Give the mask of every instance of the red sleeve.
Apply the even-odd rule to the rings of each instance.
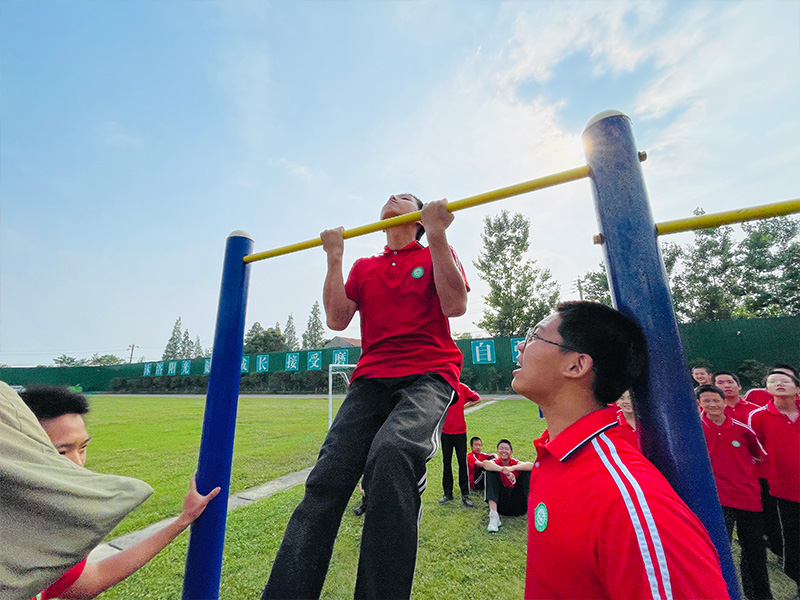
[[[345,288],[346,296],[351,300],[359,304],[360,280],[360,267],[363,259],[358,259],[352,266],[345,284]]]
[[[86,558],[65,573],[53,584],[42,592],[41,600],[46,600],[54,598],[59,598],[61,594],[75,583],[83,572],[86,564]]]
[[[466,277],[466,275],[462,265],[455,251],[452,247],[449,247],[450,251],[459,270],[463,278],[466,288],[469,293],[470,287]]]
[[[462,400],[464,404],[468,402],[477,400],[477,402],[481,400],[480,396],[473,390],[463,383],[459,383],[459,395]]]

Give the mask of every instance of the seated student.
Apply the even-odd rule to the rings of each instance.
[[[770,495],[776,500],[782,537],[783,570],[798,586],[800,592],[799,556],[800,544],[800,476],[800,380],[781,371],[772,371],[767,376],[766,389],[774,398],[765,406],[750,413],[749,425],[769,454],[767,478]]]
[[[760,406],[765,406],[772,398],[771,394],[767,391],[765,387],[760,388],[752,388],[745,394],[744,399],[747,401]],[[785,363],[779,363],[772,366],[769,370],[769,372],[778,371],[783,372],[796,378],[798,375],[797,369],[792,365]]]
[[[765,451],[750,428],[727,414],[727,405],[723,391],[709,384],[697,387],[696,396],[703,411],[701,420],[721,506],[730,540],[735,526],[741,549],[741,566],[740,570],[745,597],[752,599],[772,598],[768,577],[761,498],[759,485],[754,463],[763,461]]]
[[[469,478],[466,454],[467,440],[467,428],[464,414],[464,410],[480,403],[481,399],[477,393],[459,381],[457,401],[450,406],[447,411],[441,435],[441,443],[443,462],[443,474],[442,478],[443,496],[438,503],[443,504],[453,500],[453,488],[452,455],[454,448],[457,458],[460,490],[463,505],[470,508],[475,507],[469,496]]]
[[[530,481],[530,472],[533,468],[533,462],[521,462],[513,458],[513,448],[511,442],[506,439],[501,439],[497,445],[497,458],[493,460],[485,460],[480,463],[486,473],[486,482],[485,497],[489,505],[489,523],[486,531],[496,533],[502,524],[498,515],[511,516],[517,516],[527,514],[527,503]]]
[[[471,490],[483,490],[485,481],[485,471],[481,465],[483,461],[496,458],[496,454],[490,454],[482,453],[482,441],[480,437],[475,436],[470,439],[470,445],[471,451],[467,456],[467,460],[469,475],[469,485]]]
[[[723,392],[726,406],[725,413],[741,423],[746,424],[750,413],[758,407],[758,406],[740,398],[741,385],[738,377],[735,373],[728,371],[719,371],[714,374],[712,384]]]
[[[637,431],[637,425],[632,403],[632,392],[627,389],[615,403],[619,409],[616,414],[618,425],[618,430],[629,444],[638,450],[640,448]]]
[[[92,598],[128,577],[142,567],[184,530],[202,513],[206,506],[220,491],[219,486],[205,496],[198,494],[193,477],[182,511],[175,522],[134,545],[112,556],[97,562],[89,563],[84,559],[38,596],[42,600],[53,598]],[[42,385],[29,387],[19,394],[37,418],[59,453],[80,466],[85,464],[87,447],[90,439],[82,416],[89,412],[88,401],[84,395],[63,387]]]

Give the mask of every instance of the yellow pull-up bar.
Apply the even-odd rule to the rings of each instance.
[[[589,177],[589,166],[583,166],[543,177],[448,203],[447,208],[450,213],[468,208],[568,182]],[[394,217],[344,231],[343,236],[347,239],[387,229],[401,225],[414,222],[420,220],[420,211]],[[251,254],[244,257],[244,262],[249,263],[295,252],[322,245],[321,238],[316,238],[267,251]]]
[[[753,220],[787,215],[800,212],[800,199],[785,201],[717,213],[701,215],[655,224],[658,235],[664,235],[695,230],[712,228],[728,224]]]

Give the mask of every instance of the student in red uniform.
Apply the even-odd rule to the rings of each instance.
[[[538,404],[548,428],[536,442],[537,456],[531,476],[528,515],[528,544],[525,598],[594,598],[729,598],[717,554],[705,529],[656,468],[619,436],[614,413],[605,409],[642,376],[646,363],[646,340],[637,324],[611,307],[591,302],[570,302],[559,305],[556,312],[533,327],[519,347],[519,369],[514,371],[513,389]]]
[[[741,385],[738,377],[735,373],[728,371],[718,371],[714,375],[712,384],[723,392],[726,406],[724,411],[727,415],[740,422],[746,425],[750,413],[758,407],[758,406],[740,398]]]
[[[691,371],[692,377],[698,386],[712,384],[713,378],[712,370],[706,364],[697,364],[692,367]]]
[[[463,356],[451,337],[448,318],[465,313],[468,288],[463,270],[444,233],[453,220],[445,199],[424,205],[413,194],[392,195],[380,210],[382,220],[421,210],[421,220],[386,229],[387,244],[382,255],[356,260],[345,284],[342,269],[344,246],[342,228],[324,231],[321,236],[329,267],[322,292],[328,327],[337,331],[347,328],[357,310],[360,314],[362,351],[347,395],[325,439],[317,461],[305,484],[305,496],[291,516],[262,598],[319,598],[344,510],[362,472],[367,501],[354,596],[361,598],[409,598],[415,569],[422,492],[426,486],[426,463],[436,452],[447,408],[455,398]],[[418,242],[423,232],[427,232],[428,248]]]
[[[463,505],[470,508],[475,506],[469,496],[469,479],[467,461],[467,431],[464,413],[465,410],[479,403],[481,399],[477,393],[459,381],[457,402],[449,407],[442,431],[441,440],[443,463],[443,475],[442,479],[443,495],[439,502],[443,504],[453,500],[453,486],[452,455],[454,448],[457,457],[459,480],[459,485]]]
[[[502,524],[498,515],[511,516],[517,516],[524,515],[527,510],[527,500],[530,482],[530,473],[534,464],[530,462],[521,462],[513,458],[513,448],[511,442],[506,439],[501,439],[497,445],[497,458],[493,460],[484,460],[481,464],[485,472],[486,480],[485,498],[489,506],[489,523],[486,531],[496,533]]]
[[[638,450],[640,448],[637,431],[636,419],[632,402],[632,393],[627,389],[617,401],[616,404],[619,409],[616,414],[618,425],[618,431],[626,441]]]
[[[771,394],[767,391],[765,387],[760,388],[755,388],[751,389],[745,394],[744,399],[759,406],[765,406],[772,398]],[[786,363],[780,363],[773,365],[768,372],[777,371],[783,372],[793,377],[797,377],[798,373],[795,367]]]
[[[43,600],[54,598],[93,598],[110,587],[123,580],[141,568],[193,522],[204,510],[206,506],[220,491],[219,486],[204,497],[197,492],[193,478],[181,513],[175,522],[132,546],[112,556],[97,562],[88,563],[85,559],[69,570],[37,597]],[[81,467],[85,465],[87,447],[90,439],[82,416],[89,412],[89,403],[84,395],[59,386],[40,385],[30,386],[19,394],[37,418],[58,452]]]
[[[772,599],[768,575],[760,488],[755,470],[755,463],[763,460],[765,453],[754,432],[745,425],[727,414],[727,406],[723,391],[711,385],[701,385],[696,391],[696,396],[703,411],[701,420],[718,493],[730,540],[735,526],[741,549],[741,576],[745,596],[750,599]]]
[[[769,455],[767,477],[770,495],[776,499],[783,542],[782,555],[784,572],[797,583],[800,593],[800,580],[798,572],[798,551],[800,547],[800,399],[800,383],[798,379],[781,371],[772,371],[767,376],[766,389],[774,397],[768,404],[751,413],[749,424]]]
[[[470,446],[471,450],[467,457],[467,461],[469,473],[469,484],[471,490],[484,490],[485,478],[485,472],[482,465],[483,461],[496,458],[496,454],[487,454],[482,452],[482,441],[480,437],[472,437],[470,440]]]

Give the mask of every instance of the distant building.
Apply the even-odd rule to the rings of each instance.
[[[349,338],[345,337],[335,336],[324,346],[325,349],[330,348],[351,348],[355,347],[360,348],[361,346],[361,340],[356,338]]]

